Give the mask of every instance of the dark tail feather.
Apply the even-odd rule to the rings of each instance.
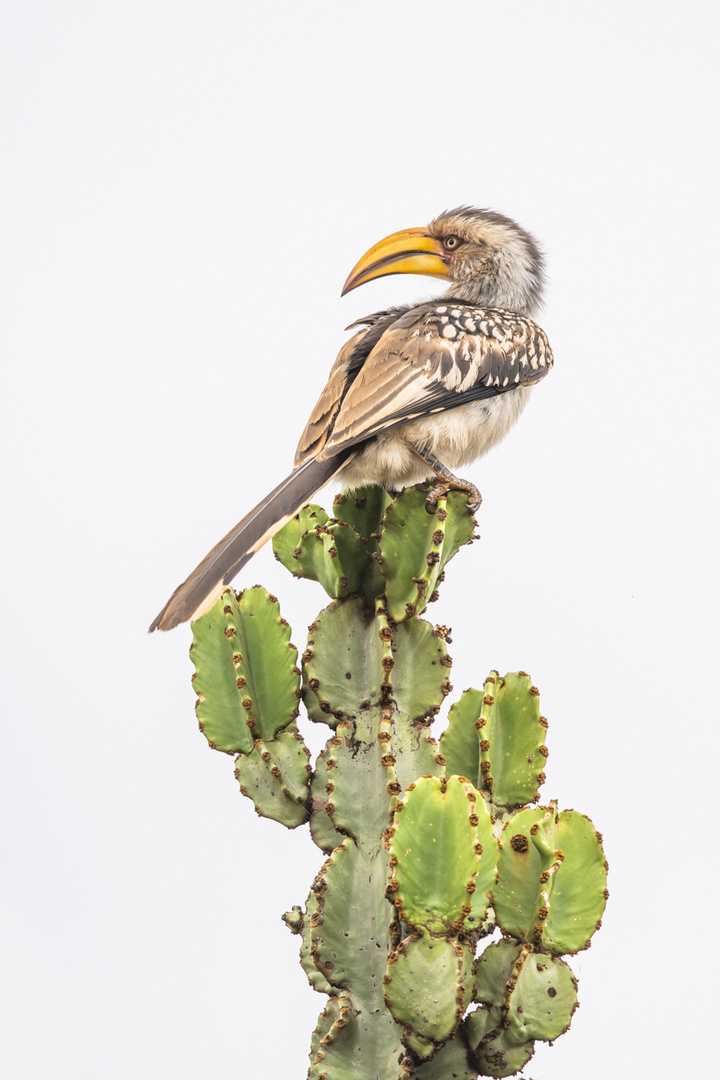
[[[224,587],[261,547],[289,520],[337,473],[352,455],[346,452],[326,461],[310,460],[295,470],[222,539],[175,591],[149,628],[149,632],[159,629],[168,630],[182,622],[202,614],[213,603]]]

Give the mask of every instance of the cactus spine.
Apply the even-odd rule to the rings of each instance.
[[[537,804],[544,777],[546,722],[540,714],[538,692],[526,673],[489,674],[481,690],[467,690],[450,709],[448,726],[437,745],[429,727],[450,691],[448,633],[420,618],[442,581],[446,563],[473,538],[474,521],[458,492],[440,500],[435,516],[425,511],[425,489],[413,488],[392,500],[380,488],[337,496],[331,518],[318,506],[308,506],[274,538],[275,555],[293,574],[320,582],[332,600],[311,625],[301,667],[275,598],[257,586],[238,595],[227,589],[214,608],[194,624],[193,656],[199,725],[213,748],[236,755],[236,777],[258,812],[294,829],[308,821],[313,839],[326,856],[305,904],[282,917],[301,941],[300,960],[312,987],[328,997],[311,1040],[310,1080],[339,1080],[359,1076],[393,1080],[512,1075],[531,1058],[536,1040],[551,1041],[567,1030],[577,1003],[577,982],[561,956],[588,947],[606,904],[606,864],[599,835],[584,815]],[[313,768],[296,722],[301,698],[310,721],[330,726],[331,736]],[[486,943],[497,929],[502,939]]]

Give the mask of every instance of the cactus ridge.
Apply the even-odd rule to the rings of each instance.
[[[389,959],[384,980],[385,989],[384,1002],[396,1021],[404,1026],[403,1041],[419,1059],[431,1058],[456,1030],[472,998],[474,950],[456,939],[423,935],[406,937],[394,951]]]
[[[426,485],[392,496],[373,486],[336,497],[331,518],[320,506],[308,505],[274,537],[275,556],[295,575],[319,581],[332,600],[311,625],[301,665],[275,598],[257,585],[239,594],[227,589],[212,610],[194,623],[193,658],[198,721],[211,747],[236,756],[235,771],[242,793],[253,800],[257,813],[294,828],[309,821],[311,836],[326,856],[302,910],[298,905],[282,918],[300,940],[300,961],[312,988],[328,996],[311,1039],[309,1077],[313,1080],[347,1080],[361,1075],[386,1080],[439,1080],[512,1075],[532,1057],[536,1040],[551,1041],[568,1029],[577,1001],[577,982],[561,956],[588,947],[607,900],[605,857],[592,821],[575,811],[537,805],[545,775],[547,723],[540,713],[538,692],[527,673],[490,674],[479,690],[467,689],[450,709],[447,728],[437,744],[429,728],[451,690],[448,630],[418,617],[437,592],[447,562],[473,538],[474,520],[459,492],[440,500],[433,516],[425,510]],[[310,721],[327,725],[331,732],[313,767],[296,723],[301,699]],[[504,939],[481,948],[497,924]]]
[[[499,879],[494,895],[494,906],[498,923],[505,932],[557,955],[575,953],[589,947],[591,937],[599,927],[607,898],[606,882],[607,866],[600,837],[589,819],[573,810],[558,812],[556,804],[552,802],[549,807],[525,808],[509,819],[503,827]]]
[[[460,1026],[451,1038],[438,1048],[431,1059],[416,1066],[412,1073],[414,1080],[447,1080],[451,1078],[455,1080],[475,1080],[478,1075],[477,1069],[470,1064],[470,1052],[463,1026]]]
[[[474,537],[475,519],[465,505],[466,497],[458,491],[439,499],[435,514],[426,513],[425,502],[432,485],[423,484],[406,490],[392,500],[381,488],[367,487],[338,496],[334,502],[335,517],[330,519],[321,507],[311,504],[302,510],[272,539],[275,557],[296,576],[318,581],[332,598],[343,598],[360,591],[371,604],[384,593],[389,614],[398,623],[421,614],[429,602],[437,597],[437,589],[444,576],[444,567],[463,545],[471,542]]]
[[[408,489],[385,509],[379,540],[381,574],[385,581],[385,593],[389,615],[398,623],[422,613],[430,601],[436,598],[436,590],[444,575],[444,567],[462,545],[472,542],[476,520],[466,507],[466,497],[457,491],[438,500],[436,513],[430,516],[425,509],[425,501],[428,491],[426,484]]]
[[[338,832],[362,843],[365,851],[377,853],[382,843],[382,836],[390,824],[390,816],[394,797],[391,793],[397,783],[392,755],[386,752],[385,744],[377,739],[359,742],[354,736],[354,725],[346,721],[338,725],[336,738],[331,741],[331,754],[326,759],[326,783],[327,801],[325,812]],[[359,818],[356,809],[362,804],[366,805],[367,813]],[[381,727],[389,726],[380,721]]]
[[[446,649],[444,636],[428,623],[418,619],[398,625],[393,622],[379,600],[373,610],[360,595],[347,600],[330,604],[310,627],[307,649],[303,655],[303,700],[310,719],[335,726],[339,720],[350,720],[361,726],[373,709],[390,709],[393,714],[407,716],[411,723],[430,721],[440,710],[443,700],[451,690],[449,671],[452,663]]]
[[[380,486],[367,486],[356,490],[339,493],[333,500],[333,519],[346,522],[365,541],[371,554],[378,551],[377,538],[385,510],[392,500],[390,495]]]
[[[330,519],[323,508],[315,504],[308,504],[303,508],[277,533],[272,542],[273,551],[276,559],[282,563],[294,576],[299,577],[310,576],[304,572],[303,567],[299,560],[299,548],[304,538],[318,526],[325,526]]]
[[[489,890],[496,878],[499,849],[493,834],[491,817],[482,798],[470,782],[454,775],[449,779],[425,776],[410,785],[397,808],[388,840],[390,850],[394,901],[402,921],[413,930],[435,936],[457,935],[465,929],[466,920],[473,919],[471,929],[476,929],[489,904]]]
[[[385,898],[385,873],[377,873],[377,859],[385,870],[386,857],[381,850],[375,858],[369,858],[352,838],[346,837],[325,862],[312,887],[315,903],[309,931],[310,952],[314,966],[326,980],[335,994],[347,994],[347,1030],[342,1034],[343,1056],[349,1068],[354,1060],[357,1068],[365,1061],[368,1069],[377,1067],[378,1055],[382,1058],[380,1071],[366,1074],[385,1076],[391,1063],[395,1064],[402,1053],[401,1032],[384,1006],[382,980],[391,943],[389,907]],[[333,1053],[341,1053],[338,1045]]]
[[[370,554],[366,549],[366,545],[350,526],[343,522],[329,521],[325,524],[319,524],[302,535],[292,553],[292,563],[286,556],[283,545],[280,549],[284,556],[279,560],[297,576],[318,581],[332,598],[342,598],[358,591],[364,572],[370,564]]]
[[[448,727],[441,738],[441,752],[446,762],[446,775],[459,774],[468,776],[477,787],[485,792],[494,805],[501,810],[539,800],[539,788],[546,778],[543,769],[548,753],[545,743],[547,723],[540,714],[538,692],[525,672],[511,673],[502,678],[497,671],[492,671],[486,680],[482,692],[472,689],[466,691],[450,711]]]
[[[481,1006],[466,1017],[464,1025],[472,1053],[484,1075],[507,1076],[521,1067],[531,1057],[535,1040],[553,1041],[568,1029],[577,1004],[577,983],[569,967],[563,961],[512,940],[505,940],[486,948],[477,965],[475,999]]]
[[[258,815],[276,820],[290,828],[294,828],[306,822],[310,815],[308,790],[312,769],[308,762],[310,754],[294,724],[279,733],[275,739],[266,742],[258,738],[250,755],[239,754],[236,760],[235,775],[240,785],[241,793],[253,800]]]
[[[299,714],[300,672],[297,662],[297,649],[290,643],[290,628],[280,614],[277,599],[259,585],[236,595],[231,588],[226,590],[208,614],[194,623],[191,657],[196,668],[193,684],[198,697],[196,708],[200,727],[212,747],[228,753],[251,753],[256,738],[272,739],[280,729],[288,727]]]

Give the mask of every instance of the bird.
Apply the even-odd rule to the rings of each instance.
[[[429,512],[449,489],[466,492],[470,509],[477,509],[482,498],[476,486],[452,473],[480,457],[503,438],[525,408],[532,388],[552,368],[553,356],[546,334],[533,320],[542,303],[545,278],[543,254],[533,236],[513,220],[493,210],[463,206],[441,213],[426,226],[395,231],[368,249],[347,277],[342,295],[374,279],[391,274],[421,274],[450,281],[447,292],[435,298],[378,311],[351,324],[354,333],[340,351],[297,445],[293,471],[215,546],[171,596],[148,630],[167,630],[205,613],[246,562],[332,478],[338,476],[345,490],[378,483],[392,493],[433,478],[436,482],[425,503]]]

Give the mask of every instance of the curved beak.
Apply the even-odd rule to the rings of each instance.
[[[430,236],[424,228],[410,228],[391,234],[370,248],[357,263],[346,280],[341,295],[375,278],[388,275],[406,273],[448,278],[448,260],[439,241]]]

